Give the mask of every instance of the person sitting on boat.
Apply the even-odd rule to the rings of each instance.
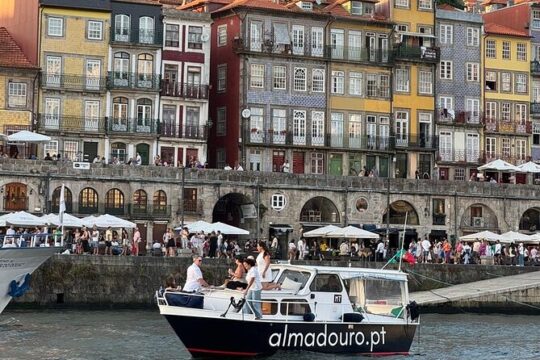
[[[200,266],[202,262],[202,257],[198,255],[193,255],[193,264],[187,268],[187,273],[186,282],[184,286],[183,290],[187,292],[192,292],[199,291],[203,287],[209,287],[208,283],[204,280]]]
[[[245,268],[247,272],[246,278],[247,282],[247,288],[242,292],[246,295],[247,305],[245,305],[243,309],[244,313],[251,313],[253,312],[257,320],[262,318],[261,305],[261,290],[263,289],[261,281],[261,277],[256,265],[256,263],[253,259],[247,258],[243,262]]]
[[[272,273],[270,269],[270,253],[266,244],[264,241],[259,241],[257,247],[259,253],[256,260],[257,267],[261,278],[262,286],[262,290],[271,290],[280,288],[279,284],[272,283]]]
[[[226,280],[225,284],[226,288],[231,289],[245,289],[247,286],[245,269],[243,265],[243,259],[241,256],[237,256],[235,260],[236,266],[235,272],[231,269],[227,269],[230,277],[231,278]]]
[[[171,275],[167,277],[166,282],[166,289],[164,290],[171,291],[181,291],[182,289],[181,287],[176,284],[176,280],[174,276],[172,275]]]

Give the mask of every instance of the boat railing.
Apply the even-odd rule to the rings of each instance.
[[[51,233],[42,233],[38,234],[26,233],[27,234],[6,234],[0,235],[0,247],[6,246],[6,241],[9,240],[18,247],[36,247],[36,243],[40,240],[39,242],[43,244],[48,244],[49,237],[54,237],[55,235]]]

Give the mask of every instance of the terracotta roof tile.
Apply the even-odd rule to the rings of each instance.
[[[195,0],[182,5],[177,7],[177,9],[181,10],[185,10],[195,8],[201,5],[210,4],[221,4],[225,5],[229,4],[234,0]]]
[[[518,5],[513,6],[486,13],[482,15],[484,21],[486,33],[514,36],[526,37],[530,36],[529,30],[525,28],[525,27],[529,20],[529,6],[526,2]]]
[[[505,35],[514,36],[525,37],[529,37],[529,33],[525,31],[521,31],[504,26],[499,24],[491,23],[486,23],[485,25],[485,29],[486,33],[491,34]]]
[[[234,0],[229,4],[213,12],[215,13],[239,7],[255,8],[264,9],[278,10],[290,12],[304,12],[300,9],[292,9],[294,8],[288,9],[285,5],[276,3],[270,0]]]
[[[6,28],[0,26],[0,66],[5,67],[21,68],[38,69],[28,59],[24,53],[21,48],[12,37]]]
[[[450,5],[445,3],[446,4],[443,4],[437,5],[437,9],[451,11],[459,11],[458,9]]]

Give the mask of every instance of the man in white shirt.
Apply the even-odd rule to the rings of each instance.
[[[431,245],[430,241],[426,238],[428,237],[426,235],[425,237],[421,244],[423,251],[423,255],[422,262],[424,263],[428,262]]]
[[[501,256],[502,246],[499,240],[498,239],[495,245],[494,254],[495,260],[495,264],[501,264]]]
[[[183,288],[184,291],[188,292],[192,292],[197,291],[201,289],[201,287],[208,287],[208,284],[203,278],[202,272],[200,268],[200,264],[202,263],[202,257],[197,255],[193,255],[193,264],[187,268],[187,273],[186,282]]]
[[[136,154],[135,165],[140,166],[142,163],[142,159],[140,154],[138,153]]]
[[[382,240],[379,240],[378,245],[377,243],[376,254],[376,261],[383,261],[384,248],[384,244]]]
[[[285,160],[285,161],[282,166],[282,172],[287,173],[291,172],[290,171],[290,165],[288,161],[289,160]]]
[[[305,245],[304,241],[300,238],[297,243],[298,258],[299,260],[303,260],[304,259]]]

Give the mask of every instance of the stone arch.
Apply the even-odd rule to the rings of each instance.
[[[58,213],[60,205],[60,198],[61,190],[62,186],[57,186],[54,190],[52,194],[51,201],[51,213]],[[64,188],[64,196],[65,210],[68,214],[73,212],[73,205],[72,192],[66,185]]]
[[[318,196],[312,198],[305,203],[300,213],[300,222],[318,223],[340,223],[340,213],[334,202],[327,198],[322,196]]]
[[[165,191],[161,190],[158,190],[154,192],[153,197],[153,209],[154,213],[165,213],[167,208],[168,203],[167,202],[167,195]]]
[[[114,188],[106,192],[105,198],[105,213],[113,215],[123,215],[125,210],[125,198],[123,193],[119,188]]]
[[[391,203],[389,207],[390,209],[390,224],[405,224],[405,218],[407,218],[407,225],[419,225],[419,217],[417,212],[414,206],[410,202],[402,200],[398,200]],[[387,216],[388,210],[387,208],[383,215],[382,219],[382,223],[385,224],[387,223]]]
[[[99,198],[96,190],[90,187],[85,187],[87,188],[83,188],[79,194],[79,214],[91,214],[98,213],[98,202]]]
[[[463,233],[472,233],[486,230],[495,231],[499,230],[498,219],[496,213],[491,208],[484,204],[479,202],[475,202],[467,207],[461,216],[460,223],[460,227]]]
[[[250,197],[244,194],[236,192],[231,192],[219,198],[219,199],[214,206],[212,213],[212,222],[222,222],[249,230],[252,230],[256,228],[256,222],[257,212],[254,204]]]
[[[146,191],[142,189],[138,189],[133,193],[132,202],[132,212],[135,214],[144,214],[147,212],[148,202],[148,196]]]
[[[531,207],[526,210],[522,215],[519,221],[519,230],[535,232],[540,229],[540,207]]]

